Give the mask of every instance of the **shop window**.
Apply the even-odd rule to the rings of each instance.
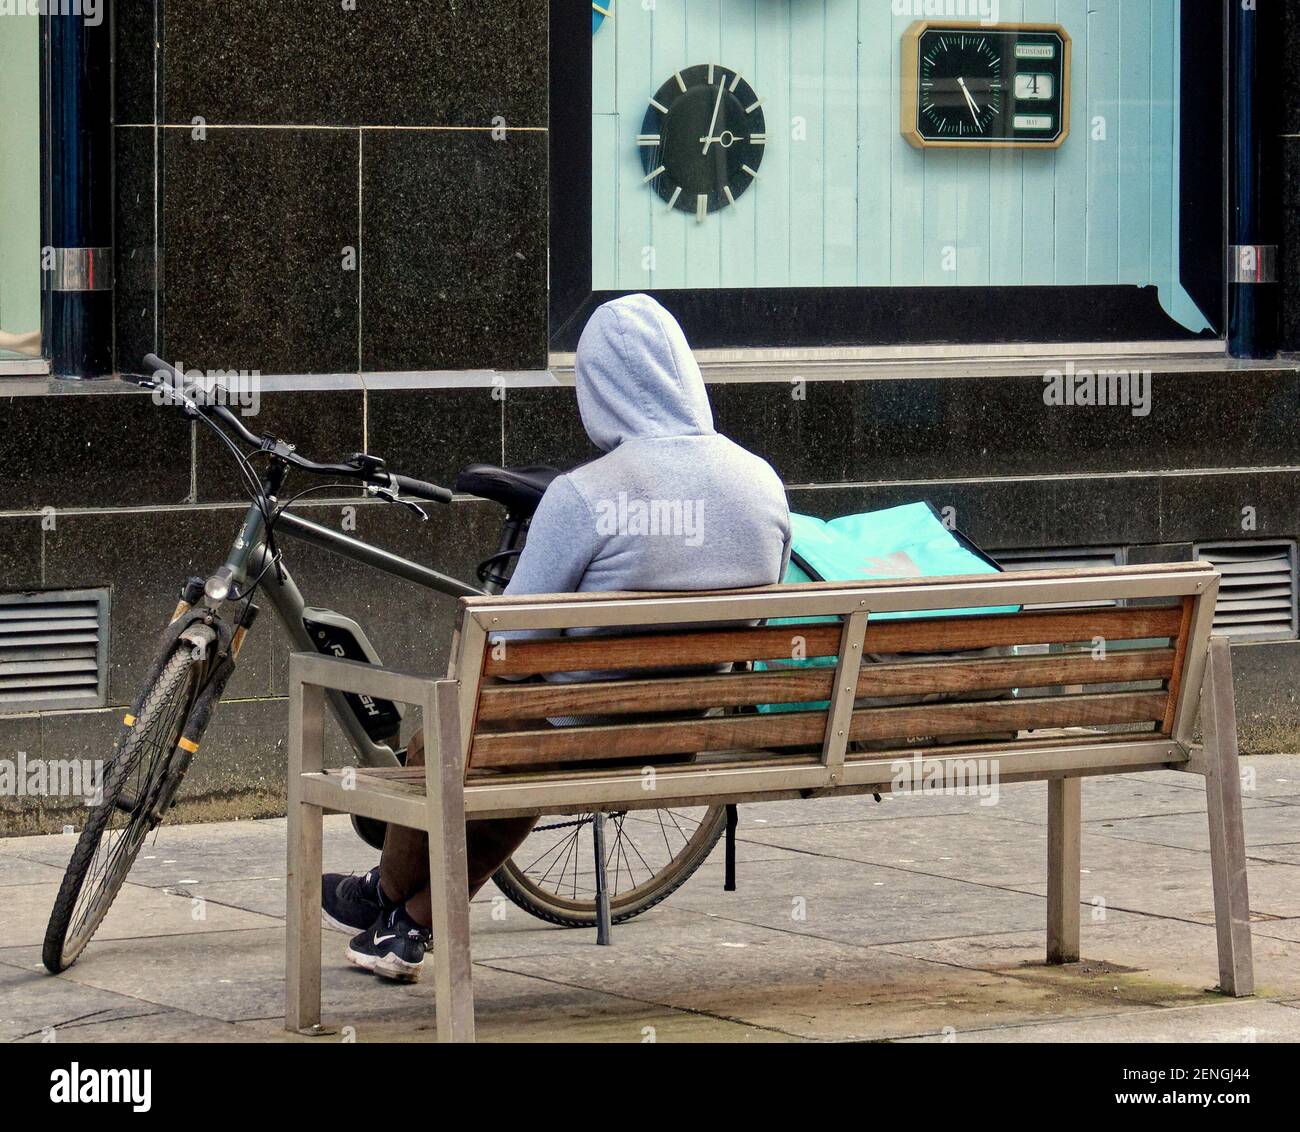
[[[553,31],[553,345],[570,349],[591,305],[621,292],[654,291],[681,317],[697,346],[802,346],[1042,342],[1074,343],[1217,338],[1222,328],[1222,6],[1205,0],[731,0],[613,0],[587,18],[556,13]]]
[[[38,14],[10,13],[0,19],[0,372],[27,366],[40,355],[40,238],[39,81]]]

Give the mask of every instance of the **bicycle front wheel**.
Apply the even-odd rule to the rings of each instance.
[[[181,642],[164,666],[142,703],[138,716],[120,735],[102,779],[102,798],[91,813],[75,847],[55,901],[44,942],[43,963],[52,974],[64,971],[76,961],[108,912],[146,838],[159,823],[175,795],[188,762],[178,745],[197,695],[204,664],[191,645]]]
[[[726,828],[726,807],[682,807],[606,814],[606,873],[612,923],[624,922],[652,908],[673,893],[703,864]],[[543,817],[513,857],[494,874],[494,882],[512,902],[541,919],[563,926],[586,927],[596,924],[593,814]]]

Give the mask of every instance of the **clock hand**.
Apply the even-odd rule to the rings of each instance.
[[[725,91],[725,82],[720,80],[718,95],[712,117],[708,132],[709,136],[704,141],[703,155],[707,156],[709,147],[714,139],[712,135],[716,126],[720,109],[721,102]]]
[[[966,85],[964,79],[959,77],[958,81],[966,100],[968,104],[977,127],[980,125],[978,115],[979,107],[975,102]]]

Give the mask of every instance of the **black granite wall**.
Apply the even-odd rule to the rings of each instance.
[[[1280,0],[1284,32],[1280,54],[1281,129],[1280,154],[1281,244],[1280,249],[1281,313],[1280,344],[1282,349],[1291,353],[1300,352],[1300,5],[1291,0]]]
[[[482,368],[513,370],[546,368],[547,9],[535,0],[387,0],[348,7],[335,0],[266,0],[234,6],[223,0],[116,0],[116,106],[118,235],[117,361],[122,372],[134,372],[150,349],[198,368],[320,374]]]
[[[263,392],[255,429],[278,433],[322,458],[368,448],[409,474],[447,483],[469,461],[573,465],[592,455],[570,389],[544,378],[511,378],[505,390],[441,370],[546,370],[547,17],[538,0],[364,0],[351,12],[335,0],[263,0],[234,7],[223,0],[117,0],[117,360],[130,373],[149,349],[200,368],[322,375]],[[711,388],[719,428],[770,460],[788,482],[794,509],[827,516],[921,499],[955,509],[959,526],[989,550],[1121,545],[1135,562],[1188,559],[1196,542],[1300,535],[1300,462],[1296,458],[1300,373],[1289,367],[1155,374],[1149,417],[1118,409],[1048,408],[1038,375],[811,382],[795,397],[787,380],[718,383]],[[112,643],[108,710],[0,717],[0,748],[56,757],[103,754],[140,679],[145,646],[170,613],[181,580],[216,566],[236,531],[243,501],[226,456],[207,433],[120,386],[61,390],[25,379],[0,388],[7,462],[0,486],[0,574],[7,588],[111,587]],[[269,616],[259,625],[186,788],[193,815],[276,810],[283,785],[286,643]],[[290,562],[309,600],[360,619],[386,659],[435,671],[446,661],[453,602],[394,582],[378,585],[360,569],[294,545]],[[353,507],[360,536],[464,578],[496,546],[498,516],[491,505],[460,501],[422,526],[400,510],[344,494],[303,501],[312,519],[337,527]],[[1243,735],[1247,748],[1300,747],[1300,642],[1235,648]],[[1300,114],[1296,6],[1290,4],[1286,199],[1300,201]],[[1293,204],[1285,212],[1286,333],[1300,349],[1300,233]],[[1256,529],[1242,531],[1244,507],[1254,508]]]

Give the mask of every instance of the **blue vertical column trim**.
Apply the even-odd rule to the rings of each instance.
[[[1272,194],[1277,189],[1268,176],[1271,163],[1269,147],[1277,144],[1277,128],[1271,128],[1270,91],[1277,89],[1277,72],[1268,66],[1279,33],[1277,5],[1228,2],[1229,87],[1229,308],[1228,353],[1238,358],[1267,358],[1275,355],[1277,335],[1276,232]]]
[[[57,14],[58,4],[41,17],[41,69],[43,198],[42,301],[44,348],[56,377],[93,378],[113,375],[113,230],[111,5],[100,3],[92,24],[79,5],[68,4],[68,14]]]

